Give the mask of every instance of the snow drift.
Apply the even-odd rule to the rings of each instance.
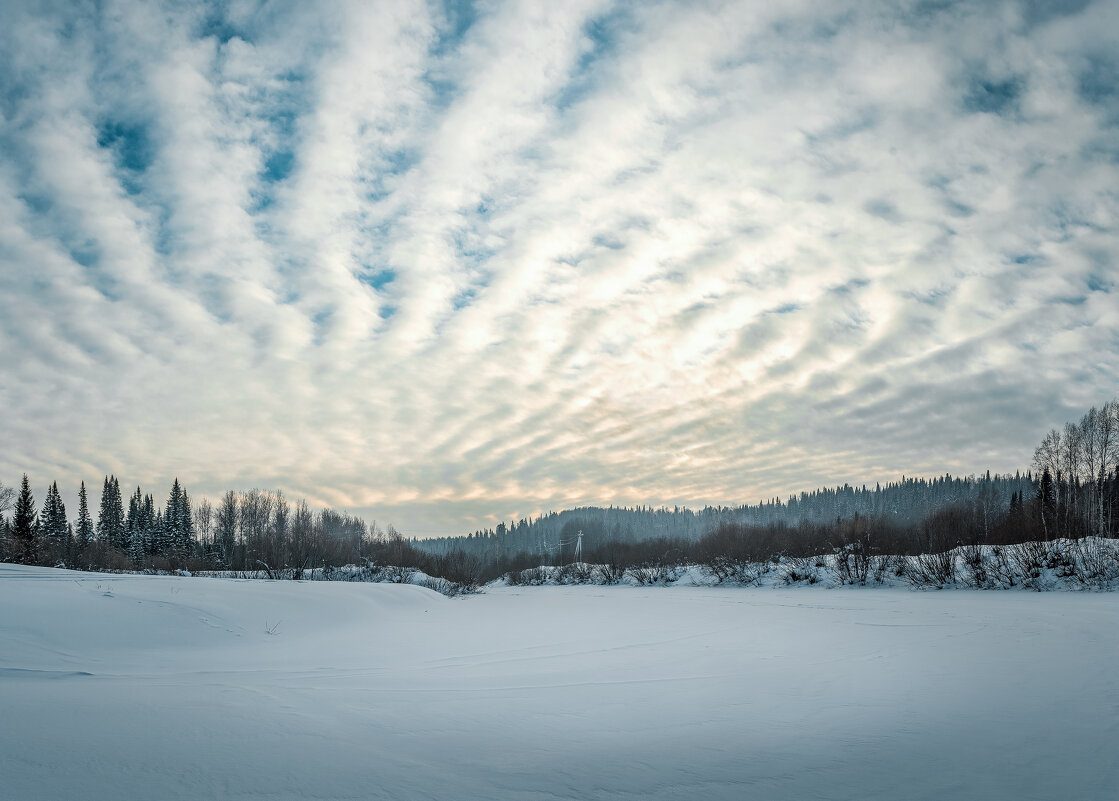
[[[395,584],[265,581],[92,574],[2,564],[0,581],[0,799],[220,799],[891,798],[1112,798],[1119,781],[1113,753],[1119,708],[1119,639],[1113,635],[1119,597],[1112,593],[917,593],[900,589],[545,587],[505,587],[453,600],[419,587]]]

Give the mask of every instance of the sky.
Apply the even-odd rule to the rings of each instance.
[[[1119,2],[1088,2],[411,2],[5,2],[0,10],[0,480],[10,487],[26,471],[40,499],[56,480],[73,514],[79,480],[99,491],[105,473],[163,497],[176,475],[196,499],[256,486],[351,512],[416,536],[454,533],[576,505],[740,504],[828,485],[1026,468],[1043,432],[1117,395],[1119,369]]]

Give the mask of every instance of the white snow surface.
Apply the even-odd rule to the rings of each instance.
[[[902,589],[673,587],[495,587],[473,597],[450,599],[416,586],[333,582],[277,582],[166,576],[108,575],[0,564],[0,799],[56,799],[955,799],[1111,799],[1119,797],[1119,596],[1113,593],[916,592]]]

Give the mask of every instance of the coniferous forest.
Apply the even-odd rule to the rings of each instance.
[[[735,564],[828,554],[936,555],[959,549],[1095,537],[1119,538],[1119,402],[1111,401],[1048,433],[1035,449],[1031,467],[1011,475],[911,478],[872,487],[845,485],[737,507],[582,507],[506,523],[460,536],[421,540],[334,509],[313,510],[304,502],[292,503],[280,491],[228,491],[215,502],[205,499],[195,502],[176,478],[162,504],[138,485],[125,500],[117,476],[104,476],[94,512],[85,482],[79,486],[77,514],[69,515],[56,482],[48,485],[41,507],[26,474],[17,488],[0,486],[0,561],[93,570],[226,571],[269,577],[301,578],[314,571],[351,565],[422,572],[467,588],[544,565],[603,564],[619,576],[632,569],[701,563],[732,576]]]

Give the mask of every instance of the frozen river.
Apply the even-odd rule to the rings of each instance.
[[[473,597],[448,599],[416,586],[102,575],[0,564],[0,798],[11,799],[619,799],[1111,799],[1119,796],[1119,594],[797,588],[791,589],[580,587],[498,588]]]

